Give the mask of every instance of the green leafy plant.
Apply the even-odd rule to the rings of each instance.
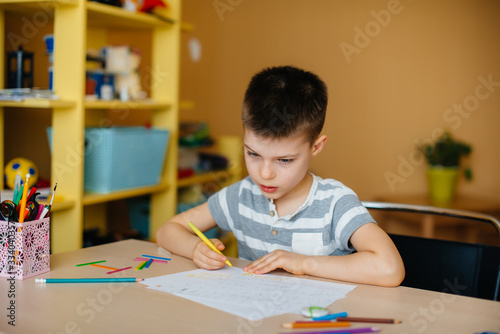
[[[439,166],[443,167],[460,168],[462,157],[468,156],[472,151],[471,145],[453,138],[449,132],[445,132],[435,143],[423,145],[419,147],[424,154],[430,166],[436,167]],[[464,167],[464,173],[467,180],[472,180],[472,171],[470,166]]]

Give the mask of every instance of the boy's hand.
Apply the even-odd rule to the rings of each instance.
[[[304,265],[306,262],[307,256],[282,250],[275,250],[258,259],[243,268],[243,270],[250,273],[259,274],[264,274],[276,269],[281,268],[293,274],[300,275],[304,275]]]
[[[219,254],[211,249],[201,240],[196,246],[193,255],[193,260],[196,265],[201,268],[210,270],[219,269],[226,265],[225,261],[228,259],[223,255]],[[220,240],[216,239],[209,239],[220,251],[224,250],[225,246]]]

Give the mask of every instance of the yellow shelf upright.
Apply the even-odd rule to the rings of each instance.
[[[4,158],[4,144],[5,139],[4,124],[4,108],[0,106],[0,137],[1,141],[0,150],[0,189],[4,189],[4,167],[5,163]],[[0,45],[0,78],[2,78],[0,81],[0,88],[3,88],[3,84],[5,76],[4,71],[4,67],[5,61],[4,57],[5,53],[5,46],[4,48],[5,43],[1,42]],[[5,36],[5,16],[4,11],[0,9],[0,36]]]
[[[68,109],[53,108],[52,120],[53,136],[53,147],[51,171],[52,188],[57,183],[57,194],[62,196],[67,200],[73,200],[78,204],[67,210],[53,212],[51,233],[52,241],[52,252],[56,253],[74,250],[81,248],[83,243],[83,208],[81,204],[83,196],[84,121],[84,98],[86,39],[86,22],[87,24],[86,0],[81,0],[74,6],[56,6],[54,18],[54,34],[55,38],[54,61],[54,89],[62,99],[74,101],[74,106]]]
[[[178,146],[178,125],[179,91],[180,45],[181,13],[181,0],[168,0],[169,8],[165,12],[169,19],[173,19],[176,23],[155,27],[153,34],[153,41],[151,77],[151,90],[152,98],[157,102],[172,102],[171,106],[154,112],[152,118],[153,127],[168,128],[170,135],[168,150],[168,157],[165,162],[162,178],[169,186],[167,190],[153,194],[151,200],[150,227],[150,239],[155,240],[156,232],[165,221],[176,214],[177,192],[177,168]]]

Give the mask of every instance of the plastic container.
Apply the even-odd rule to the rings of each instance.
[[[109,193],[115,191],[159,184],[169,141],[169,130],[140,127],[115,127],[113,128],[85,128],[84,178],[84,190],[96,193]],[[50,147],[52,145],[52,127],[47,129]]]
[[[168,145],[169,131],[160,129],[149,129],[142,127],[118,127],[116,128],[86,128],[85,133],[84,182],[84,190],[99,193],[107,193],[125,189],[158,184],[159,183]]]

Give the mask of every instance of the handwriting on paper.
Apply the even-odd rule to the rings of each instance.
[[[147,279],[141,283],[154,290],[170,293],[227,312],[255,320],[284,313],[300,313],[301,308],[313,305],[325,307],[339,299],[355,288],[355,286],[294,277],[269,274],[263,275],[248,274],[239,268],[224,268],[214,271],[199,269],[191,271]]]

